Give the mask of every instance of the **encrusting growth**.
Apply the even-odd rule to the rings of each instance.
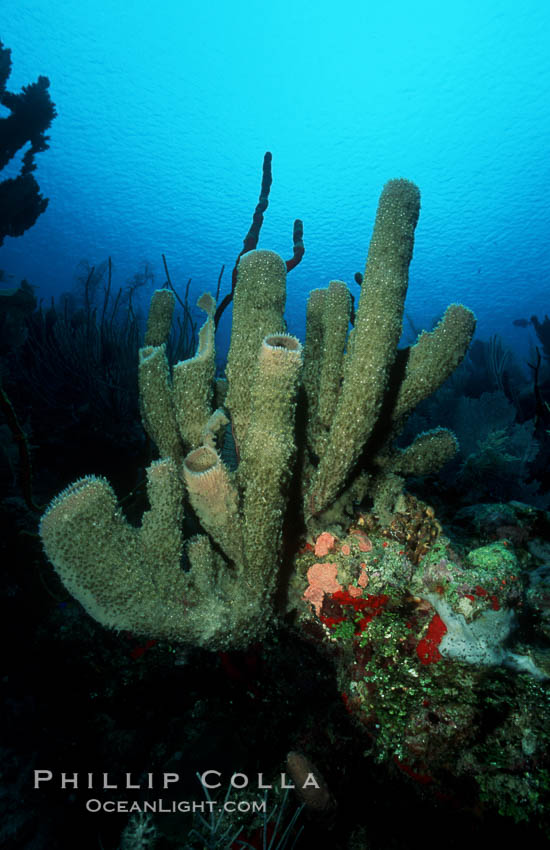
[[[105,479],[90,477],[78,481],[54,499],[41,520],[44,549],[67,587],[93,617],[106,626],[211,648],[244,647],[261,638],[276,620],[275,594],[284,558],[289,558],[293,537],[283,540],[289,529],[288,506],[292,482],[294,538],[304,526],[317,527],[327,509],[334,511],[349,498],[369,498],[380,518],[391,514],[407,476],[434,472],[456,452],[455,435],[442,428],[420,435],[408,448],[396,449],[393,444],[411,410],[449,376],[464,356],[476,324],[472,313],[460,305],[451,305],[434,331],[422,334],[411,350],[398,351],[414,234],[420,207],[419,189],[407,180],[392,180],[382,191],[353,330],[348,334],[352,298],[345,284],[334,280],[326,290],[314,290],[309,299],[305,348],[285,330],[286,263],[273,251],[251,250],[240,257],[234,295],[232,337],[227,366],[228,391],[223,407],[215,407],[214,299],[204,294],[198,304],[207,313],[195,357],[169,368],[165,349],[175,302],[170,291],[155,292],[138,370],[143,423],[161,456],[148,470],[149,509],[136,529],[120,513],[113,490]],[[225,464],[221,447],[229,422],[239,463],[234,472]],[[185,542],[182,532],[184,511],[193,511],[202,531]],[[190,569],[182,568],[184,552]]]

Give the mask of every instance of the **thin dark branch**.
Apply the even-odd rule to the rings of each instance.
[[[293,228],[293,257],[286,261],[286,269],[288,273],[290,271],[300,263],[304,255],[305,251],[303,240],[303,222],[296,218]]]
[[[225,264],[222,264],[217,283],[217,286],[215,300],[217,304],[219,297],[222,278],[225,268]]]
[[[186,311],[186,306],[181,299],[172,283],[169,273],[165,255],[163,252],[162,257],[167,282],[170,288],[173,292],[181,307]],[[189,286],[190,281],[189,279],[188,286]]]
[[[112,263],[111,258],[109,255],[108,264],[108,279],[107,286],[105,292],[103,308],[101,321],[102,325],[103,325],[108,304],[110,296],[111,285],[112,281]]]
[[[231,292],[227,294],[217,308],[214,317],[215,328],[216,328],[225,309],[232,300],[237,278],[237,269],[239,261],[242,255],[250,251],[255,249],[258,243],[260,231],[263,223],[263,214],[267,208],[268,204],[268,198],[272,180],[272,173],[271,169],[272,155],[270,152],[266,152],[264,156],[262,172],[262,179],[259,199],[254,212],[252,223],[243,241],[243,248],[236,259],[232,273],[232,281]]]

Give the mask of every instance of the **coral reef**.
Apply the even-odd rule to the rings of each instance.
[[[411,410],[450,375],[466,352],[475,324],[472,312],[453,303],[432,333],[422,333],[412,348],[398,351],[414,234],[420,205],[418,188],[406,180],[392,180],[381,195],[353,330],[347,339],[350,297],[344,284],[334,281],[328,289],[311,293],[302,371],[302,345],[284,332],[286,263],[272,251],[252,250],[242,255],[238,267],[224,409],[214,406],[223,387],[214,381],[214,298],[205,294],[198,303],[207,315],[195,357],[169,367],[165,346],[174,301],[165,290],[154,295],[145,347],[140,352],[139,379],[142,420],[161,457],[148,469],[149,508],[139,529],[130,525],[117,506],[115,494],[106,480],[91,476],[76,482],[53,501],[42,518],[41,534],[45,550],[65,584],[93,617],[108,626],[211,648],[244,647],[261,638],[277,619],[276,593],[284,564],[289,562],[304,524],[312,530],[329,515],[341,518],[350,504],[369,498],[378,517],[389,518],[402,495],[405,477],[437,471],[457,451],[454,434],[440,428],[419,435],[409,447],[397,449],[393,444]],[[239,463],[233,474],[217,451],[229,418]],[[185,493],[187,505],[200,521],[201,532],[184,542],[182,529]],[[181,569],[184,554],[190,569]]]
[[[177,293],[167,288],[154,294],[142,349],[133,331],[124,370],[138,371],[139,408],[153,456],[124,453],[119,442],[115,460],[103,457],[100,426],[79,451],[89,467],[70,468],[65,432],[55,433],[56,474],[34,489],[41,498],[89,469],[98,472],[75,482],[53,500],[41,519],[42,542],[57,575],[45,564],[32,520],[21,499],[5,500],[3,519],[10,641],[27,648],[28,668],[20,669],[21,652],[9,656],[10,682],[19,682],[18,699],[6,702],[27,765],[78,762],[97,772],[181,771],[181,798],[196,800],[192,773],[216,754],[223,777],[237,770],[275,784],[285,766],[290,776],[314,772],[321,791],[294,801],[279,822],[313,846],[353,847],[439,846],[444,834],[453,848],[467,846],[480,831],[492,843],[526,843],[547,820],[550,791],[548,750],[550,649],[548,513],[518,502],[471,505],[442,493],[446,483],[435,473],[461,442],[461,452],[446,469],[448,487],[461,485],[467,458],[489,485],[492,465],[528,460],[529,440],[511,437],[528,430],[513,419],[513,375],[483,397],[483,380],[472,394],[455,378],[454,394],[467,400],[449,409],[447,385],[437,407],[428,398],[461,360],[473,330],[474,318],[466,308],[451,304],[442,321],[408,348],[397,348],[419,199],[416,188],[405,181],[392,181],[383,191],[357,310],[346,284],[335,280],[309,297],[305,343],[287,335],[284,316],[287,263],[272,251],[243,250],[235,274],[232,339],[225,380],[214,368],[216,309],[210,294],[198,301],[205,317],[194,355],[175,352],[169,338]],[[52,309],[29,323],[29,342],[49,368],[74,361],[91,370],[96,350],[117,354],[125,339],[112,322],[119,300],[94,303],[92,269],[84,289],[86,310]],[[180,846],[208,842],[215,827],[182,811],[167,818],[153,808],[122,822],[106,811],[96,819],[103,846]],[[14,794],[9,803],[13,830],[81,834],[82,787],[70,809]],[[225,816],[223,830],[255,846],[273,837],[274,821],[247,808],[258,790],[242,788],[233,795],[243,811]],[[475,404],[492,414],[486,440],[471,420]],[[134,797],[155,803],[156,790],[140,787]],[[38,710],[41,718],[39,742],[28,733]],[[281,812],[286,796],[276,787],[271,806]],[[148,505],[138,479],[146,465]],[[18,408],[21,380],[8,387]],[[111,793],[116,803],[128,797],[123,786]],[[8,752],[6,762],[12,775],[20,769]],[[41,702],[26,698],[29,681]],[[37,471],[47,454],[35,450]],[[21,560],[35,565],[35,571],[21,571]]]
[[[526,634],[524,603],[527,597],[543,632],[548,601],[542,589],[546,573],[539,570],[531,581],[532,589],[526,598],[526,576],[509,538],[458,553],[440,530],[430,508],[407,495],[402,512],[395,515],[391,527],[380,527],[371,516],[361,516],[326,549],[326,533],[304,546],[299,557],[294,592],[303,601],[298,605],[300,629],[313,643],[323,645],[335,662],[341,699],[350,715],[368,736],[373,757],[390,765],[436,796],[462,794],[466,785],[477,786],[479,797],[517,819],[542,818],[548,794],[547,726],[550,721],[550,700],[544,681],[550,677],[548,653],[537,636],[533,646],[521,639]]]

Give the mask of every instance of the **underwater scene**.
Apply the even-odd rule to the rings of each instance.
[[[536,0],[414,4],[222,2],[21,0],[3,7],[0,22],[0,567],[3,635],[0,842],[3,848],[110,850],[464,850],[465,846],[545,848],[550,840],[550,233],[549,191],[550,7]]]

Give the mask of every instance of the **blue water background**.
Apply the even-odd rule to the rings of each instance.
[[[214,288],[222,262],[226,264],[225,291],[258,197],[264,151],[273,151],[273,187],[259,245],[291,257],[293,218],[304,220],[306,256],[288,278],[287,318],[290,331],[303,337],[307,291],[341,278],[358,294],[352,275],[363,269],[380,189],[388,178],[404,176],[418,183],[423,195],[406,309],[416,325],[430,326],[450,301],[461,301],[476,311],[481,338],[498,333],[525,358],[534,330],[514,328],[512,320],[550,311],[550,169],[548,152],[550,124],[550,4],[539,2],[396,2],[389,4],[344,0],[334,3],[180,0],[91,2],[87,0],[2,0],[1,38],[12,51],[13,71],[7,87],[13,91],[47,74],[58,113],[50,131],[51,149],[37,157],[37,180],[50,202],[47,211],[23,237],[7,240],[0,250],[0,268],[19,279],[25,277],[46,297],[72,288],[76,265],[84,258],[94,265],[112,256],[116,285],[123,285],[148,259],[162,284],[161,253],[166,254],[173,280],[182,287],[191,276],[193,297]],[[227,316],[219,337],[223,348],[229,321]]]

